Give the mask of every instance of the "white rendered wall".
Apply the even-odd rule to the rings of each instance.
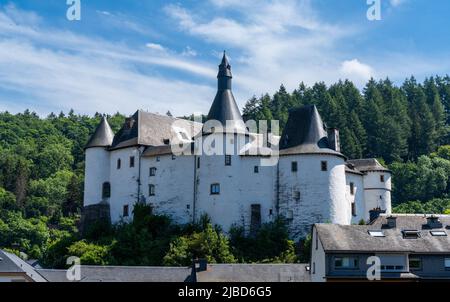
[[[315,228],[313,228],[311,246],[311,261],[310,265],[311,279],[312,282],[326,282],[326,255],[323,248],[321,241],[318,237],[317,232]]]
[[[236,149],[232,158],[231,166],[225,166],[225,155],[214,155],[212,156],[204,154],[200,156],[200,167],[197,171],[197,183],[196,220],[204,213],[209,215],[213,224],[217,224],[221,226],[224,232],[228,232],[230,228],[233,224],[243,226],[248,230],[250,225],[251,215],[251,204],[261,204],[261,223],[272,221],[276,217],[275,201],[276,193],[274,179],[276,167],[260,167],[260,157],[254,156],[239,156]],[[220,183],[220,195],[210,195],[211,184]],[[213,135],[218,140],[223,139],[223,135],[219,133],[209,135],[212,139]],[[259,166],[259,173],[254,173],[254,166]],[[236,146],[237,137],[235,135],[234,144]]]
[[[369,217],[369,212],[365,210],[364,195],[364,188],[363,175],[356,174],[346,172],[346,180],[347,188],[346,192],[347,198],[350,204],[355,203],[356,211],[356,216],[352,215],[352,219],[351,224],[358,224],[362,219],[366,221]],[[351,194],[350,185],[352,182],[354,185],[354,195]]]
[[[102,203],[102,188],[104,183],[109,181],[110,165],[110,154],[105,148],[101,147],[94,148],[87,148],[85,155],[85,177],[84,200],[84,206],[87,206]]]
[[[281,215],[288,218],[292,215],[290,222],[290,232],[294,239],[304,238],[310,232],[311,224],[325,222],[348,225],[351,221],[351,206],[346,197],[346,187],[345,164],[344,159],[340,157],[332,155],[312,154],[303,154],[301,155],[280,156],[279,167],[279,210]],[[294,160],[298,163],[298,172],[291,172],[291,164]],[[321,161],[327,161],[328,171],[321,171]],[[300,200],[295,199],[295,191],[300,191]]]
[[[195,161],[194,156],[177,156],[172,159],[172,154],[159,156],[159,162],[156,156],[142,158],[142,170],[141,174],[142,180],[142,189],[147,204],[151,204],[153,208],[153,213],[159,215],[167,215],[171,217],[173,221],[180,224],[184,224],[192,222],[193,217],[194,179],[194,169]],[[155,196],[149,196],[149,184],[155,185]],[[150,176],[150,167],[156,167],[156,176]]]
[[[110,171],[111,195],[110,201],[111,217],[112,223],[118,223],[123,217],[123,209],[124,205],[128,205],[129,209],[129,217],[123,219],[128,222],[132,217],[133,208],[138,199],[137,193],[138,189],[139,156],[139,150],[135,147],[127,148],[111,151]],[[134,167],[130,167],[130,157],[135,156],[135,163]],[[117,161],[120,157],[121,161],[121,168],[117,170]]]
[[[368,171],[364,176],[364,187],[365,191],[364,195],[367,215],[369,215],[369,211],[375,208],[379,207],[383,210],[386,210],[387,215],[391,213],[391,173],[389,172]],[[384,175],[384,182],[381,182],[380,177],[382,175]]]

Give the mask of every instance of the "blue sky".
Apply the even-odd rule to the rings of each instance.
[[[81,21],[67,21],[67,0],[28,0],[16,1],[0,0],[0,111],[20,112],[28,108],[43,115],[73,108],[76,112],[91,114],[95,112],[130,114],[138,109],[164,113],[169,110],[178,116],[195,112],[207,113],[215,94],[217,66],[223,50],[228,50],[234,77],[234,93],[241,108],[251,96],[275,92],[282,83],[290,90],[295,89],[302,80],[309,85],[321,80],[330,85],[340,79],[352,79],[361,89],[369,77],[380,78],[388,77],[398,83],[413,74],[420,80],[428,76],[450,74],[450,0],[382,0],[381,21],[370,21],[366,18],[367,0],[263,0],[143,1],[81,0]]]

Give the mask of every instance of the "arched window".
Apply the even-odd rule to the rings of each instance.
[[[109,182],[105,182],[104,184],[103,182],[102,191],[102,198],[110,198],[111,194],[111,186]]]

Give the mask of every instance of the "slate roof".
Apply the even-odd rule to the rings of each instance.
[[[172,127],[173,126],[184,129],[189,137],[191,138],[201,131],[202,124],[182,119],[175,118],[147,112],[139,110],[133,116],[129,118],[115,136],[111,148],[112,150],[122,148],[139,145],[148,146],[160,146],[165,145],[165,139],[171,139],[175,134]]]
[[[349,160],[348,159],[347,164],[351,165],[358,170],[362,172],[375,171],[381,171],[390,172],[390,170],[386,168],[379,163],[377,159],[373,158],[369,158],[371,159],[359,159]]]
[[[98,147],[106,147],[111,146],[112,142],[113,142],[114,134],[105,116],[103,116],[100,123],[97,127],[94,133],[90,138],[88,142],[85,147],[85,149],[89,148]]]
[[[231,130],[239,132],[246,132],[246,127],[232,92],[231,85],[232,80],[231,67],[225,53],[224,54],[222,62],[219,66],[218,79],[218,90],[207,117],[207,120],[215,120],[220,122],[224,127],[227,126],[227,121],[233,122],[224,130]],[[212,129],[204,129],[204,132],[210,132]]]
[[[291,110],[289,113],[289,117],[280,141],[280,155],[301,154],[329,154],[344,157],[341,153],[331,149],[323,122],[315,105],[308,105],[303,107]]]
[[[438,216],[444,227],[432,230],[445,230],[449,236],[432,236],[428,227],[426,216],[422,215],[392,215],[397,217],[397,228],[389,228],[387,225],[386,215],[382,215],[370,225],[347,225],[325,224],[314,224],[325,251],[342,252],[400,252],[423,253],[450,253],[450,216]],[[416,239],[403,239],[402,230],[416,230],[420,231],[420,237]],[[367,232],[370,230],[383,230],[385,237],[373,237]]]
[[[47,282],[39,273],[37,273],[33,267],[15,255],[10,253],[5,252],[0,249],[0,273],[10,273],[15,274],[20,273],[26,275],[31,279],[36,282]]]

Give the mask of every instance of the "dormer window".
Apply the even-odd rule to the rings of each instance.
[[[404,240],[405,239],[416,239],[420,238],[420,231],[416,230],[403,230],[402,232]]]

